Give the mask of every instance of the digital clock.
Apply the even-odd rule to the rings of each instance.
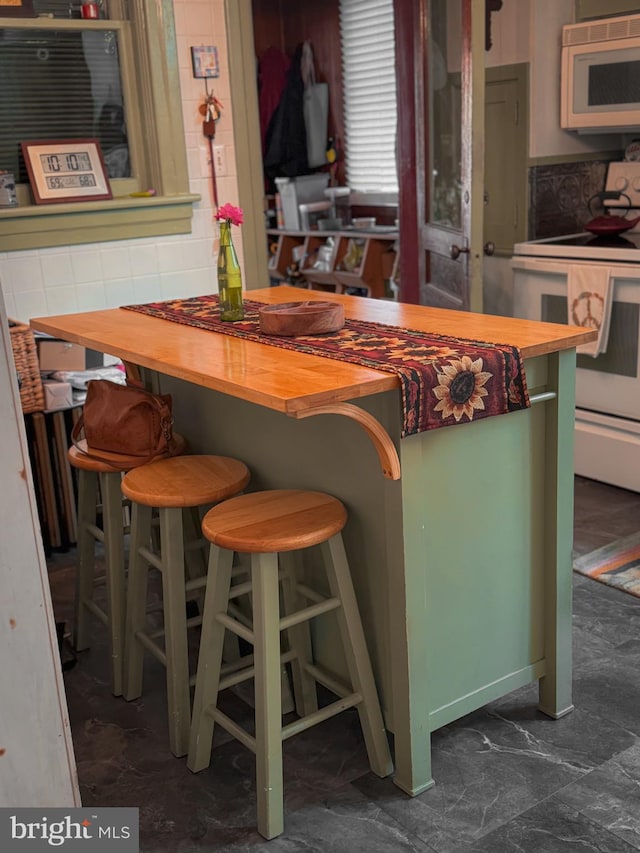
[[[109,180],[98,138],[46,140],[22,141],[21,145],[35,203],[73,202],[111,199],[112,195]]]
[[[88,172],[92,171],[91,159],[88,152],[84,151],[76,152],[65,152],[41,154],[40,158],[43,174],[57,173],[69,173]]]

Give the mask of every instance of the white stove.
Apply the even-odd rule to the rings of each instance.
[[[521,256],[573,260],[640,264],[640,231],[630,230],[618,236],[599,237],[587,232],[520,243],[514,246],[514,256]]]
[[[640,492],[640,230],[637,226],[616,237],[598,237],[588,232],[515,244],[512,262],[515,316],[551,322],[568,323],[567,282],[571,265],[588,265],[607,269],[612,289],[611,322],[607,350],[597,357],[577,355],[575,469],[580,475]],[[612,213],[635,218],[640,211],[640,162],[610,164],[606,190],[622,192],[630,196],[633,205],[627,214],[617,204]]]

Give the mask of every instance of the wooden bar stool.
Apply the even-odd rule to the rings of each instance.
[[[207,575],[185,580],[185,535],[182,512],[186,508],[205,508],[241,492],[251,478],[247,466],[237,459],[210,455],[192,455],[160,460],[127,472],[122,481],[122,493],[132,501],[132,517],[125,629],[124,696],[129,701],[142,695],[144,650],[149,650],[166,668],[167,699],[170,749],[177,756],[187,754],[191,716],[190,683],[187,629],[201,622],[198,616],[187,619],[186,606],[188,594],[207,585]],[[154,630],[146,623],[148,570],[152,565],[162,574],[163,629]],[[159,553],[149,549],[153,508],[158,509],[160,534]],[[164,637],[163,646],[157,641]]]
[[[76,583],[73,643],[76,652],[89,648],[89,614],[93,615],[107,626],[109,637],[111,690],[116,697],[123,693],[123,664],[125,605],[125,537],[126,527],[121,482],[123,473],[146,462],[140,458],[100,451],[100,458],[86,454],[90,452],[84,439],[68,449],[68,461],[78,472],[78,504],[77,508],[78,528]],[[95,570],[96,541],[103,543],[105,570],[104,576],[96,579]],[[106,609],[97,604],[94,594],[96,585],[103,582],[106,586]],[[176,434],[177,452],[184,452],[186,445],[185,438]],[[102,516],[102,524],[98,524],[98,514]]]
[[[393,769],[382,716],[341,534],[347,519],[346,507],[337,499],[324,493],[294,490],[272,490],[238,496],[216,506],[204,516],[202,530],[211,544],[187,766],[195,773],[209,766],[215,722],[256,754],[257,822],[259,831],[267,840],[283,832],[283,790],[282,741],[348,708],[357,707],[372,771],[385,778]],[[313,663],[309,619],[334,610],[352,686],[345,686]],[[218,709],[218,692],[251,677],[255,682],[255,738]],[[329,597],[318,593],[298,579],[292,552],[319,545],[330,589]],[[247,656],[248,667],[226,675],[222,670],[222,653],[225,629],[232,631],[253,645],[253,655]],[[283,727],[279,671],[283,660],[292,664],[295,701],[299,719]],[[251,554],[251,582],[231,585],[233,552]],[[248,592],[252,590],[253,620],[252,630],[233,615],[233,599]],[[318,710],[316,681],[338,696],[336,701]],[[287,631],[289,650],[282,655],[280,632]],[[282,584],[283,616],[280,612],[280,580]]]

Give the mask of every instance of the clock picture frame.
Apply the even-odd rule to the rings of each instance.
[[[112,193],[103,157],[99,140],[95,138],[83,139],[41,140],[23,141],[21,145],[35,203],[41,204],[103,200],[112,199]]]

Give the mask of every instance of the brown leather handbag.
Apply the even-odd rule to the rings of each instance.
[[[177,450],[173,432],[172,399],[170,395],[158,395],[141,388],[100,379],[87,382],[87,394],[81,417],[74,426],[71,437],[77,448],[87,455],[101,458],[100,453],[112,453],[134,457],[147,461],[162,457],[175,455]],[[86,447],[79,444],[82,432],[86,440]]]

